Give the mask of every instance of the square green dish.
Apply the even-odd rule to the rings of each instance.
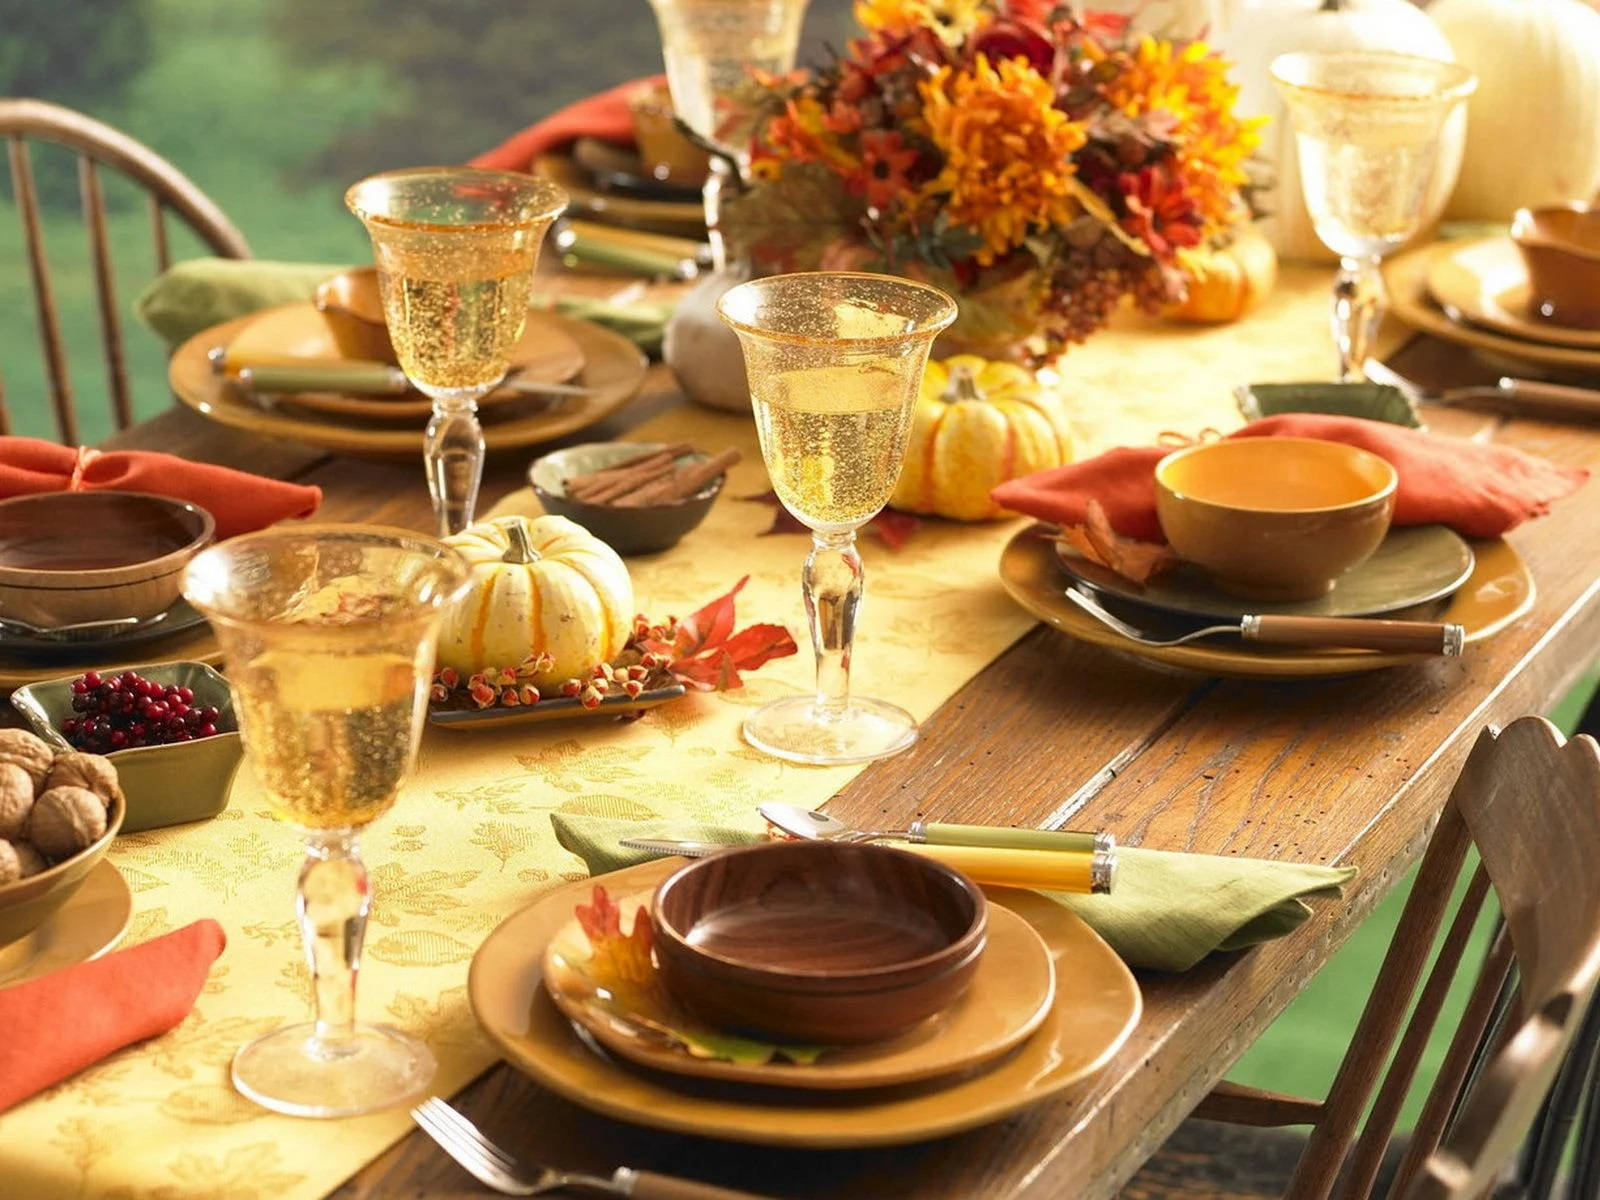
[[[1405,393],[1392,385],[1357,381],[1348,383],[1324,382],[1251,384],[1236,388],[1234,393],[1239,412],[1249,421],[1289,412],[1341,415],[1385,422],[1411,428],[1423,428],[1423,422]]]
[[[217,734],[188,741],[113,751],[106,756],[114,765],[127,803],[122,832],[127,833],[208,819],[224,810],[244,752],[228,682],[208,664],[184,661],[125,668],[164,686],[188,687],[194,692],[196,704],[218,708]],[[59,730],[62,722],[72,716],[72,686],[78,675],[29,684],[14,691],[10,700],[31,731],[55,748],[69,751],[72,747]]]

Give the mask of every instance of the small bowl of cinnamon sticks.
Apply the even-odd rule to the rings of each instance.
[[[570,518],[623,554],[645,554],[668,549],[702,521],[723,486],[727,470],[741,458],[738,450],[730,448],[712,456],[686,444],[610,442],[575,445],[541,457],[529,468],[529,480],[545,511]]]

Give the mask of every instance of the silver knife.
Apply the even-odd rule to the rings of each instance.
[[[706,857],[722,851],[760,843],[752,842],[730,844],[683,839],[655,838],[622,838],[618,843],[625,848],[695,858]]]
[[[260,364],[239,368],[237,379],[244,388],[260,393],[329,392],[354,395],[401,395],[413,389],[401,368],[389,364],[353,361],[300,364]],[[595,389],[572,384],[523,379],[514,372],[505,377],[494,387],[534,395],[590,397]]]

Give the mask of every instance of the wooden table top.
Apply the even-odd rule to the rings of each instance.
[[[459,1106],[501,1144],[534,1160],[606,1173],[623,1163],[785,1197],[1111,1197],[1400,878],[1419,852],[1478,729],[1551,708],[1600,652],[1600,535],[1586,493],[1509,535],[1537,579],[1538,599],[1530,615],[1460,658],[1339,679],[1276,683],[1218,680],[1171,672],[1035,627],[926,721],[913,750],[864,770],[829,806],[849,822],[891,828],[917,818],[1039,826],[1063,819],[1164,848],[1358,865],[1362,871],[1344,903],[1324,903],[1298,932],[1244,954],[1219,955],[1181,976],[1141,975],[1146,1012],[1129,1042],[1094,1083],[984,1129],[928,1143],[883,1150],[824,1152],[747,1147],[626,1126],[563,1101],[501,1063],[456,1097]],[[376,521],[426,530],[432,523],[419,465],[366,462],[254,439],[177,408],[116,437],[113,444],[153,448],[319,485],[327,498],[318,519]],[[417,1131],[335,1191],[336,1198],[481,1196],[484,1192]],[[1600,425],[1504,419],[1463,410],[1429,409],[1430,426],[1455,435],[1489,437],[1564,463],[1587,464],[1600,457]],[[1430,385],[1474,381],[1488,374],[1455,347],[1419,338],[1393,360],[1401,370]],[[638,398],[616,418],[582,437],[610,436],[679,400],[669,372],[657,365]],[[520,484],[526,454],[489,464],[480,509]]]

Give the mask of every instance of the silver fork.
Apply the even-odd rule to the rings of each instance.
[[[411,1111],[414,1121],[459,1165],[486,1186],[509,1196],[535,1196],[566,1188],[578,1188],[635,1200],[762,1200],[752,1194],[625,1167],[618,1168],[609,1178],[561,1171],[538,1165],[524,1165],[484,1137],[473,1123],[438,1097],[429,1097]]]

